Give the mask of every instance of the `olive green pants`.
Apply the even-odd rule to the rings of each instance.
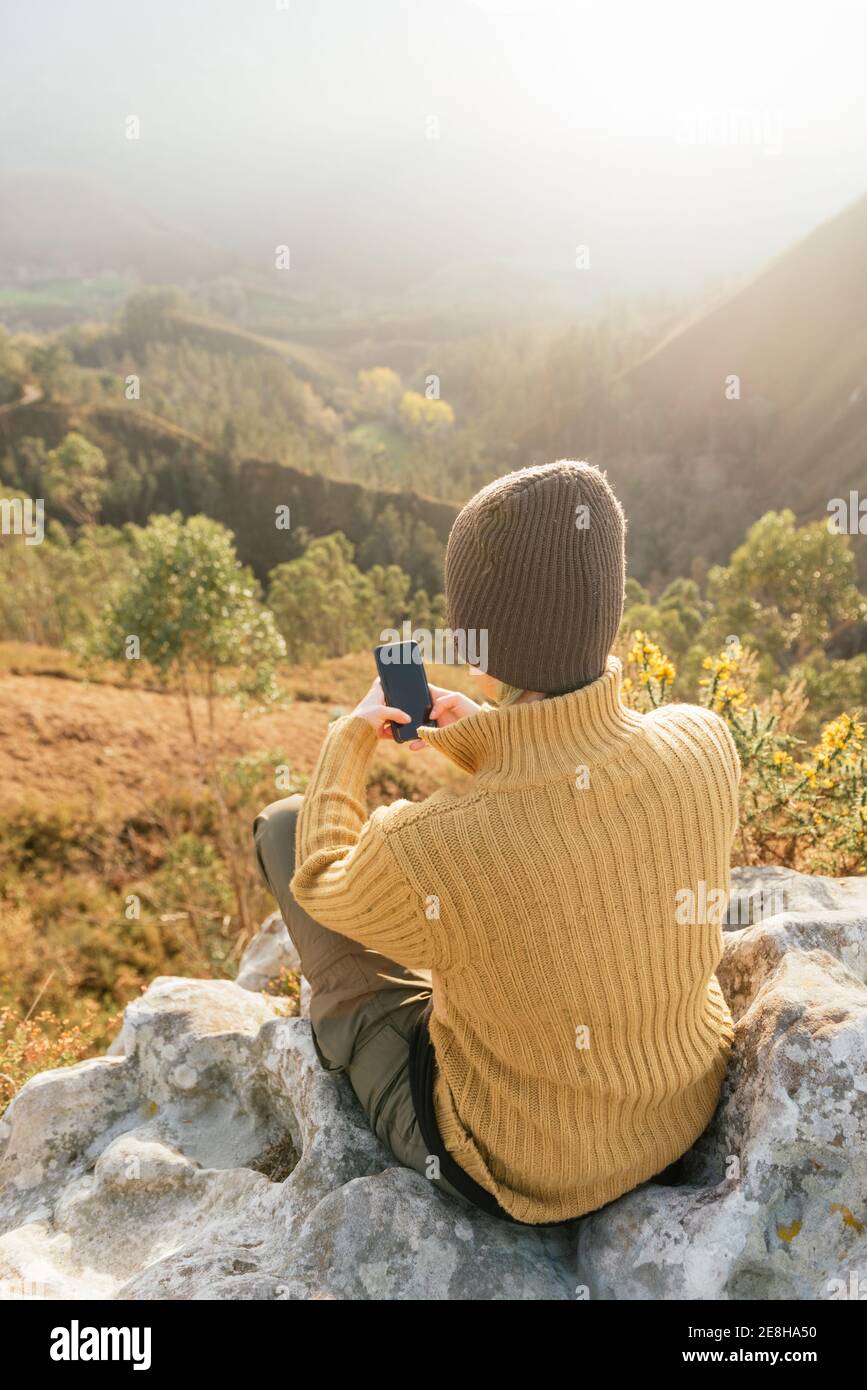
[[[317,1054],[326,1070],[345,1071],[377,1137],[390,1149],[400,1163],[428,1177],[432,1167],[413,1107],[409,1075],[409,1043],[417,1019],[428,1003],[431,991],[430,972],[411,970],[319,924],[296,903],[288,887],[295,868],[295,829],[303,798],[298,794],[272,803],[254,821],[255,851],[264,880],[277,901],[286,927],[299,955],[302,973],[311,986],[310,1018]],[[463,1202],[463,1198],[442,1177],[431,1180],[443,1191]]]

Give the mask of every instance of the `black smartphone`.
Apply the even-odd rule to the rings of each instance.
[[[418,644],[412,641],[384,644],[373,651],[385,698],[385,703],[410,715],[412,721],[407,724],[391,723],[392,735],[397,742],[407,742],[416,739],[418,726],[428,722],[433,703]]]

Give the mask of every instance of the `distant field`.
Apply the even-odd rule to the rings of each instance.
[[[132,281],[99,278],[91,279],[51,281],[32,286],[0,286],[0,305],[51,304],[77,304],[90,301],[111,302],[122,301],[135,287]]]

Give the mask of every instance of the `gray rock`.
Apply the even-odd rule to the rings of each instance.
[[[159,979],[126,1012],[123,1030],[109,1057],[38,1075],[23,1088],[0,1122],[0,1285],[72,1298],[273,1299],[819,1299],[846,1296],[858,1271],[867,1294],[867,1106],[867,990],[864,985],[867,932],[867,880],[817,879],[776,870],[740,870],[738,921],[757,921],[728,932],[720,977],[736,1017],[736,1048],[717,1115],[678,1168],[565,1229],[517,1229],[443,1196],[419,1175],[400,1167],[374,1137],[346,1079],[320,1069],[307,1021],[280,1016],[280,1001],[256,992],[291,959],[277,913],[245,952],[239,982]]]
[[[300,971],[300,958],[279,911],[275,911],[263,923],[241,957],[236,983],[244,989],[255,991],[263,991],[270,981],[286,971]],[[300,982],[300,1017],[309,1018],[310,996],[310,985],[302,974]]]
[[[300,970],[300,959],[279,911],[274,911],[263,923],[241,957],[236,982],[242,988],[253,991],[263,991],[270,981],[286,970],[295,971]]]
[[[867,879],[829,880],[778,870],[740,870],[733,875],[736,887],[746,893],[782,894],[781,911],[727,935],[719,978],[736,1020],[735,1048],[720,1104],[710,1128],[680,1164],[679,1186],[647,1184],[580,1223],[579,1261],[592,1297],[608,1299],[825,1299],[846,1296],[853,1285],[867,1295],[867,995],[864,984],[867,937]]]

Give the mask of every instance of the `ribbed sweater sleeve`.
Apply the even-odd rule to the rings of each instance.
[[[429,968],[436,963],[436,946],[423,903],[401,871],[388,842],[387,825],[409,803],[399,802],[367,815],[365,796],[368,773],[377,740],[372,727],[363,719],[349,715],[335,721],[327,735],[305,796],[297,827],[297,868],[290,887],[298,903],[318,922],[412,968]]]

